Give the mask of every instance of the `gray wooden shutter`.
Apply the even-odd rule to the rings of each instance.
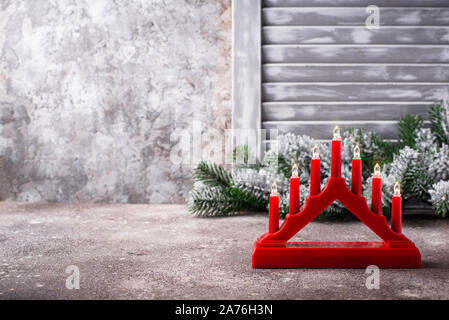
[[[387,139],[396,139],[397,123],[400,117],[408,113],[419,114],[426,118],[429,105],[436,100],[448,97],[449,63],[449,0],[262,0],[261,39],[262,58],[261,73],[261,127],[267,129],[278,128],[280,133],[292,132],[309,135],[317,139],[330,139],[331,129],[336,123],[342,127],[361,127],[380,133]],[[380,9],[380,29],[366,29],[365,22],[368,15],[364,9],[370,5],[377,5]]]
[[[257,133],[255,144],[250,142],[247,136],[238,133],[239,130],[251,130],[255,132],[261,129],[261,65],[262,61],[261,36],[261,4],[260,0],[233,0],[232,7],[232,22],[233,26],[232,51],[232,114],[233,146],[246,145],[250,145],[250,153],[256,158],[262,157],[262,141],[266,138]]]

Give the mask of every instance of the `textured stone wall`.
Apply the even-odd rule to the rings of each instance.
[[[221,132],[230,127],[231,61],[231,0],[131,0],[125,1],[103,0],[0,0],[0,199],[34,201],[151,202],[155,203],[182,202],[190,184],[190,165],[180,166],[170,162],[170,151],[174,145],[169,136],[177,128],[191,128],[193,119],[201,121],[203,129],[213,127]]]

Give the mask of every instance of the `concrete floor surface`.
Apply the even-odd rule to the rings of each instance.
[[[423,268],[411,270],[397,269],[381,269],[380,274],[380,290],[368,290],[364,284],[369,275],[360,269],[282,269],[284,270],[251,269],[251,248],[254,242],[267,228],[267,215],[258,214],[221,218],[193,218],[183,205],[82,204],[56,204],[0,202],[0,299],[418,299],[449,299],[449,220],[436,219],[431,213],[404,213],[403,232],[420,248],[423,260]],[[297,241],[378,241],[377,237],[360,222],[318,222],[310,224],[297,235]],[[72,273],[65,273],[68,266],[77,266],[80,273],[80,289],[68,290],[66,280]]]

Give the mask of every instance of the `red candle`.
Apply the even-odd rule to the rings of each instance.
[[[291,214],[295,214],[299,212],[300,206],[300,182],[298,172],[298,166],[294,163],[292,170],[292,175],[290,179],[290,200],[289,213]]]
[[[361,196],[362,192],[362,168],[360,154],[360,149],[358,145],[356,145],[354,149],[354,156],[352,160],[352,172],[351,187],[351,191],[355,194],[359,196]]]
[[[279,229],[279,197],[277,191],[277,185],[275,181],[272,185],[271,194],[269,200],[269,233],[274,233],[278,231]]]
[[[381,214],[382,214],[382,185],[380,173],[380,168],[379,164],[376,164],[374,170],[374,176],[372,179],[372,192],[371,209],[374,213]]]
[[[319,150],[318,145],[315,144],[314,148],[313,149],[313,156],[311,160],[311,167],[310,188],[310,194],[313,195],[319,194],[321,190],[321,182],[320,163]]]
[[[399,182],[396,182],[394,188],[394,194],[392,200],[392,204],[391,225],[391,229],[397,233],[401,233],[402,231],[402,201],[400,191],[400,187]]]
[[[334,177],[340,177],[341,175],[341,143],[340,130],[338,126],[337,125],[334,129],[334,136],[332,142],[332,148],[331,169],[331,176]]]

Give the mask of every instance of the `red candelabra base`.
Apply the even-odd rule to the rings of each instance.
[[[256,241],[253,247],[253,253],[252,268],[365,268],[370,265],[375,265],[381,268],[421,268],[421,256],[418,248],[395,248],[389,247],[387,243],[379,242],[295,242],[287,243],[285,247],[265,247]]]
[[[419,250],[414,243],[402,234],[394,231],[389,227],[384,216],[375,213],[369,209],[365,198],[352,193],[347,187],[343,177],[330,177],[325,188],[318,194],[307,197],[305,204],[298,213],[287,215],[279,230],[273,233],[267,233],[258,239],[253,246],[252,263],[252,268],[365,268],[370,265],[375,265],[382,268],[421,268],[421,256]],[[339,201],[384,241],[381,242],[288,242],[293,236],[311,221],[335,200]]]

